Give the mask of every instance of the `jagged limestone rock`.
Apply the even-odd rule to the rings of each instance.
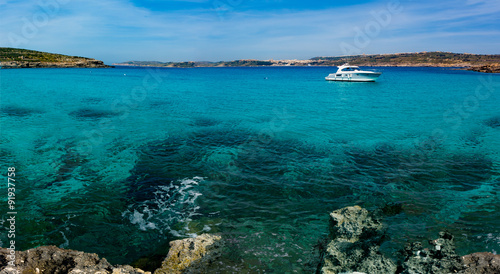
[[[358,206],[353,207],[348,207],[333,211],[330,215],[330,241],[327,246],[323,259],[323,263],[321,269],[321,273],[329,274],[346,272],[385,273],[396,273],[396,266],[394,262],[383,255],[379,252],[380,245],[384,240],[385,237],[383,224],[365,209]]]
[[[496,273],[500,273],[500,255],[496,255],[492,253],[488,252],[480,252],[471,254],[462,257],[462,261],[466,269],[460,272],[466,274],[481,274]]]
[[[14,268],[7,263],[12,260],[10,250],[5,248],[0,248],[0,274],[23,273],[68,273],[72,274],[83,273],[94,273],[133,274],[150,273],[128,266],[113,266],[103,258],[101,259],[97,254],[59,248],[54,246],[44,246],[24,251],[15,251],[15,255]]]
[[[168,254],[161,267],[153,273],[157,274],[196,273],[206,273],[208,266],[214,262],[220,257],[224,243],[220,235],[203,234],[193,238],[189,238],[170,242],[170,249]]]
[[[440,232],[438,239],[430,241],[428,242],[434,247],[431,249],[422,248],[422,244],[418,242],[409,244],[404,248],[406,249],[402,252],[407,256],[402,264],[403,273],[407,274],[430,273],[456,273],[460,271],[464,268],[460,257],[455,252],[455,247],[453,241],[453,236],[447,232]]]

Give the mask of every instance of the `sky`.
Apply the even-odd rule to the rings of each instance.
[[[0,0],[0,47],[14,47],[95,58],[108,63],[136,60],[147,61],[225,61],[241,59],[307,59],[318,56],[338,56],[342,55],[432,51],[443,51],[463,53],[500,54],[500,0],[384,0],[380,1],[290,0],[79,0]]]

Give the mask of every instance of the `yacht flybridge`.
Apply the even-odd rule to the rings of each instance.
[[[339,66],[337,72],[328,75],[325,79],[331,81],[340,81],[361,82],[373,82],[382,74],[381,72],[367,71],[360,70],[359,66],[352,66],[347,63],[345,65]]]

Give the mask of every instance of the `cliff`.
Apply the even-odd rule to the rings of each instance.
[[[13,48],[4,48],[0,47],[0,67],[3,68],[108,68],[112,66],[105,65],[102,61],[90,58],[75,56],[70,56],[30,50]]]

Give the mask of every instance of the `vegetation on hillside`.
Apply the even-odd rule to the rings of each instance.
[[[324,61],[333,61],[337,63],[348,62],[354,65],[386,65],[409,64],[430,64],[441,65],[445,64],[449,65],[466,63],[470,63],[471,65],[478,64],[500,63],[500,55],[485,55],[462,53],[440,52],[422,52],[418,53],[407,53],[389,54],[367,55],[346,56],[334,57],[319,57],[311,58],[310,60],[319,62]]]
[[[9,62],[13,61],[18,62],[49,62],[53,63],[64,62],[75,62],[89,60],[93,60],[90,58],[75,56],[69,56],[60,54],[56,54],[31,50],[24,49],[12,48],[0,47],[0,62]]]
[[[353,65],[368,66],[452,66],[460,67],[488,65],[500,63],[500,55],[485,55],[461,53],[439,52],[422,52],[418,53],[407,53],[366,55],[327,57],[315,57],[308,60],[241,60],[213,62],[169,62],[147,61],[131,61],[118,64],[116,65],[146,66],[169,67],[234,67],[257,66],[336,66],[348,62]]]

